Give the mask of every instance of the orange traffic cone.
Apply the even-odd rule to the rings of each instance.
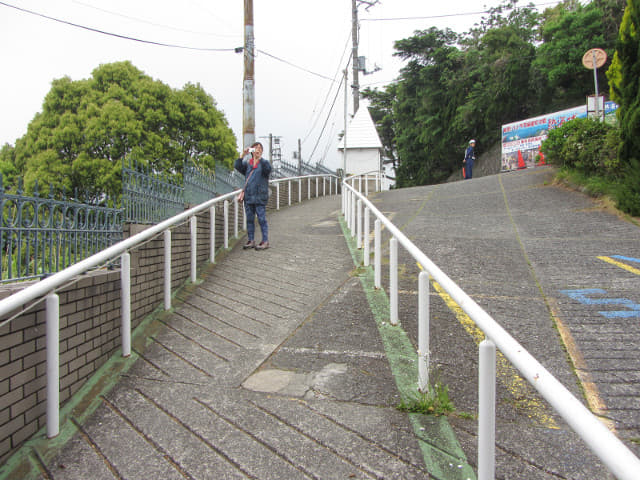
[[[518,154],[518,169],[522,169],[527,168],[527,167],[523,158],[522,153],[519,149]]]

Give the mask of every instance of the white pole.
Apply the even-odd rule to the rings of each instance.
[[[59,298],[57,294],[52,293],[46,297],[46,351],[47,391],[46,421],[47,425],[47,438],[53,438],[59,434]]]
[[[390,240],[390,322],[393,326],[398,324],[398,241],[394,236]]]
[[[364,210],[364,252],[363,256],[364,266],[370,266],[370,211],[367,205]]]
[[[381,222],[377,217],[374,224],[374,284],[375,288],[380,289],[381,287]]]
[[[288,184],[288,206],[291,206],[291,182],[289,179]]]
[[[190,255],[191,253],[190,278],[192,283],[195,283],[197,279],[197,218],[193,215],[190,220],[190,227],[191,239],[190,244],[191,250]]]
[[[302,180],[300,179],[298,179],[298,203],[301,203],[302,199]]]
[[[216,209],[214,205],[210,209],[210,263],[215,263],[215,237],[216,227],[215,223],[216,219]]]
[[[362,203],[361,198],[357,200],[356,230],[356,239],[357,248],[361,250],[362,246]]]
[[[357,204],[356,197],[355,193],[352,193],[351,206],[352,212],[351,210],[351,215],[352,229],[351,227],[352,238],[356,236],[356,226],[355,224],[357,215],[356,214]]]
[[[418,356],[419,378],[418,382],[420,391],[426,393],[429,387],[429,361],[430,359],[429,342],[430,302],[429,281],[429,276],[427,272],[422,271],[419,275],[419,303],[418,307],[419,311],[418,326]]]
[[[121,313],[122,317],[121,322],[122,354],[123,357],[128,357],[131,353],[131,288],[130,265],[130,255],[128,252],[124,252],[121,256]]]
[[[239,226],[239,203],[237,197],[234,197],[234,201],[233,199],[234,205],[234,238],[238,238]]]
[[[172,304],[171,295],[171,229],[164,230],[164,309],[167,310],[171,309]]]
[[[493,480],[495,476],[495,392],[496,370],[496,345],[490,340],[486,339],[480,343],[479,352],[479,391],[478,414],[478,480]]]
[[[276,185],[276,210],[279,210],[280,208],[279,198],[280,196],[280,182],[277,182]]]
[[[229,203],[226,199],[223,204],[224,227],[223,244],[225,250],[229,248],[229,237],[228,233],[229,227]]]

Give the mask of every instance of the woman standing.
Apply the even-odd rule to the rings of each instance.
[[[260,142],[256,142],[251,147],[244,150],[241,158],[236,159],[235,169],[245,176],[245,185],[243,189],[248,240],[242,249],[254,248],[259,251],[269,248],[268,227],[266,216],[266,206],[268,201],[269,185],[269,178],[272,168],[269,162],[262,157],[263,147]],[[254,219],[257,214],[263,240],[256,246],[255,237],[255,228]]]

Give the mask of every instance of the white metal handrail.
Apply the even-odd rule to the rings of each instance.
[[[381,289],[381,225],[385,226],[391,236],[390,245],[390,283],[389,287],[390,323],[397,326],[398,319],[397,244],[401,245],[424,269],[419,275],[419,296],[418,383],[421,391],[428,389],[429,353],[429,275],[440,285],[485,334],[486,339],[480,344],[478,426],[478,480],[494,479],[495,473],[495,378],[496,346],[523,376],[573,429],[616,477],[622,480],[636,480],[640,471],[640,460],[594,415],[520,344],[470,297],[442,271],[360,192],[353,186],[355,179],[350,177],[343,182],[343,212],[345,221],[353,236],[357,236],[358,249],[364,247],[364,265],[369,265],[369,245],[370,241],[369,214],[375,215],[374,240],[374,257],[375,287]]]
[[[46,409],[47,423],[47,438],[53,438],[59,434],[59,298],[55,292],[83,274],[117,257],[121,257],[121,290],[122,354],[125,358],[131,354],[131,315],[130,250],[162,234],[164,238],[164,310],[171,309],[171,228],[190,220],[190,278],[193,283],[197,280],[197,222],[196,215],[210,210],[210,262],[215,264],[215,208],[218,203],[223,203],[224,225],[224,249],[229,248],[229,211],[230,201],[234,206],[234,235],[238,237],[239,223],[239,205],[236,198],[240,189],[212,199],[138,233],[69,267],[23,289],[0,301],[0,318],[8,315],[18,309],[23,309],[31,302],[45,299],[46,311],[46,341],[47,405]],[[335,183],[336,194],[338,189],[338,178],[334,175],[313,175],[307,176],[272,180],[279,192],[279,184],[283,181],[289,181],[289,205],[292,180],[301,182],[303,178],[316,178],[316,197],[319,192],[319,179],[323,178],[323,185],[329,178],[329,184]],[[1,326],[13,320],[16,315],[0,323]],[[279,194],[276,204],[279,209]]]

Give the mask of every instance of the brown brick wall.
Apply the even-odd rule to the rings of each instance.
[[[60,400],[62,404],[78,391],[90,376],[112,357],[121,346],[120,313],[121,280],[119,267],[111,270],[105,268],[81,276],[72,284],[58,292],[60,300]],[[46,350],[44,301],[40,303],[0,328],[0,464],[29,437],[46,425]],[[136,328],[142,320],[164,301],[164,238],[162,234],[131,251],[131,314],[132,328]],[[178,289],[190,276],[190,226],[189,221],[172,229],[172,290]],[[197,216],[197,258],[199,265],[209,261],[210,212],[207,211]],[[224,217],[222,204],[216,206],[216,252],[224,246]],[[28,286],[31,282],[0,286],[0,300]],[[280,190],[280,208],[287,206],[288,182],[282,182]],[[234,203],[229,203],[229,240],[234,237]],[[125,238],[141,231],[148,226],[126,225],[124,233]],[[298,182],[292,182],[292,205],[298,202]],[[268,207],[274,210],[276,198],[274,186]],[[243,215],[239,211],[239,230],[241,235]],[[304,201],[307,195],[306,182],[302,183]],[[312,182],[312,197],[315,197],[315,182]]]

